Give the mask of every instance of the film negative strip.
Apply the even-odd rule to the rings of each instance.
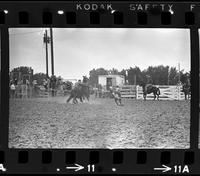
[[[200,164],[199,91],[200,65],[199,67],[200,2],[137,2],[115,1],[77,2],[73,1],[65,2],[10,2],[0,1],[1,95],[0,137],[0,173],[35,173],[82,174],[200,174]]]

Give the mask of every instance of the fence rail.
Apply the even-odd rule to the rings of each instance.
[[[160,94],[159,99],[162,100],[184,100],[185,98],[185,96],[183,92],[182,91],[182,86],[170,85],[156,85],[160,90]],[[127,85],[123,86],[121,92],[122,98],[128,98],[143,99],[143,91],[141,86],[131,85],[127,86]],[[153,93],[147,95],[147,99],[152,99],[154,98]]]
[[[160,94],[159,99],[162,100],[184,100],[185,98],[185,96],[183,92],[182,91],[182,86],[170,85],[156,85],[160,90]],[[22,98],[30,98],[34,97],[47,98],[50,96],[51,96],[51,90],[47,91],[44,89],[37,89],[37,91],[32,88],[32,87],[25,85],[21,85],[16,88],[16,90],[15,97]],[[121,87],[121,96],[122,98],[126,98],[143,99],[143,92],[142,87],[134,85],[125,85]],[[65,94],[64,90],[57,90],[56,96],[64,96]],[[148,94],[146,98],[148,99],[152,99],[154,98],[153,93],[152,94]]]
[[[136,86],[132,85],[124,85],[126,86],[122,86],[121,90],[121,94],[122,98],[136,98],[137,94],[136,96],[137,93],[136,88]]]

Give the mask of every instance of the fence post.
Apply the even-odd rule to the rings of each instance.
[[[21,87],[21,93],[22,99],[26,98],[25,99],[27,98],[27,94],[28,90],[27,85],[22,84]]]
[[[138,99],[138,85],[136,85],[136,99]]]

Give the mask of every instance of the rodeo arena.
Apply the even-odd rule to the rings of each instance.
[[[28,74],[17,73],[11,72],[10,91],[10,122],[10,147],[21,148],[182,148],[189,147],[190,94],[185,94],[184,87],[181,83],[177,85],[154,85],[150,84],[142,85],[129,85],[125,79],[125,76],[111,74],[98,76],[98,84],[95,86],[88,85],[88,78],[83,76],[83,80],[69,79],[64,79],[54,76],[42,80],[39,85],[33,78],[33,72],[30,67]]]
[[[56,148],[60,149],[65,148],[95,148],[99,149],[138,148],[169,148],[182,149],[190,147],[190,83],[189,79],[185,82],[181,82],[180,75],[177,84],[158,85],[153,83],[147,74],[147,81],[139,82],[139,77],[133,74],[134,79],[131,83],[128,79],[128,73],[124,74],[118,74],[110,72],[107,74],[98,74],[95,78],[95,84],[91,84],[91,78],[85,75],[89,73],[82,73],[82,77],[78,79],[71,77],[56,76],[54,73],[54,64],[52,35],[49,40],[46,32],[44,36],[44,43],[46,47],[46,73],[36,73],[32,67],[17,65],[19,66],[10,70],[9,133],[9,148]],[[48,44],[51,43],[51,75],[49,74],[47,60],[48,62]]]

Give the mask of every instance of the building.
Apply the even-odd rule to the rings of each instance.
[[[107,91],[108,90],[110,86],[121,86],[125,84],[125,77],[122,75],[99,75],[98,78],[98,84],[103,85],[101,86],[106,87]]]

